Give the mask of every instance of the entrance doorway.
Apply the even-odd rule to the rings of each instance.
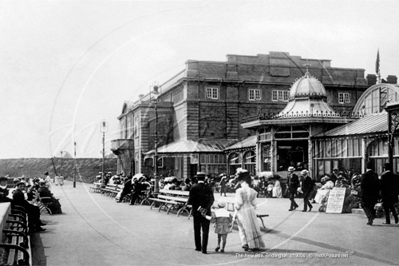
[[[293,141],[277,141],[277,167],[278,171],[284,171],[288,170],[288,167],[291,166],[295,167],[297,170],[308,169],[308,140],[295,140]]]

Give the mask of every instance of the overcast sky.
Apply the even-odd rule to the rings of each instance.
[[[185,62],[190,59],[196,60],[225,61],[227,54],[252,55],[267,54],[271,51],[281,51],[306,58],[332,59],[332,67],[364,68],[367,74],[375,74],[376,49],[380,50],[382,76],[398,75],[399,35],[399,1],[218,1],[0,1],[0,115],[1,119],[0,142],[0,158],[19,158],[60,156],[60,151],[67,151],[73,154],[73,141],[77,141],[77,157],[101,157],[102,137],[99,128],[101,120],[106,119],[110,125],[106,137],[106,150],[110,150],[110,140],[118,138],[118,117],[121,113],[124,101],[136,101],[139,94],[148,92],[151,84],[155,81],[162,83],[185,68]]]

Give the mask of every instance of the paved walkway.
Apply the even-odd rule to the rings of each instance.
[[[60,215],[43,215],[42,219],[47,223],[47,231],[33,236],[34,265],[48,266],[67,265],[254,265],[294,265],[298,264],[315,265],[393,265],[399,263],[399,253],[397,253],[399,225],[382,226],[383,219],[378,219],[372,227],[366,225],[366,218],[358,214],[328,214],[316,212],[319,205],[315,204],[313,210],[305,213],[300,211],[288,212],[289,199],[259,199],[259,211],[271,215],[264,220],[268,229],[263,237],[268,249],[257,253],[243,252],[236,230],[228,236],[227,246],[225,254],[213,252],[216,245],[216,235],[211,230],[207,255],[194,251],[192,219],[188,220],[186,216],[176,217],[174,213],[167,214],[156,209],[150,210],[149,206],[130,206],[126,203],[117,203],[109,197],[88,192],[90,185],[78,183],[74,189],[71,182],[66,181],[63,187],[52,186],[52,192],[60,198],[64,214]],[[330,256],[342,256],[334,259]],[[234,197],[231,193],[227,197]]]

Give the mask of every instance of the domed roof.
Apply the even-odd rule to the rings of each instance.
[[[289,101],[285,108],[280,112],[278,116],[285,117],[283,116],[298,115],[317,115],[325,116],[333,114],[336,115],[334,111],[329,105],[326,101],[327,99],[327,94],[325,89],[321,82],[314,77],[310,75],[308,71],[307,71],[304,76],[295,81],[290,90],[290,96]]]
[[[325,89],[321,82],[315,78],[316,77],[311,76],[309,72],[306,72],[304,76],[295,81],[290,90],[290,99],[296,98],[297,97],[306,96],[313,97],[311,96],[323,97],[327,97],[327,94]]]

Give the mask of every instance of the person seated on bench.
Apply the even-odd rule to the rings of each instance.
[[[12,202],[12,200],[11,199],[7,197],[9,193],[9,191],[7,187],[7,183],[8,179],[7,177],[0,177],[0,202]]]
[[[185,181],[185,183],[183,187],[182,188],[183,191],[190,191],[190,190],[192,186],[191,181],[188,177]]]
[[[51,209],[52,214],[62,214],[61,203],[60,205],[59,200],[57,200],[46,186],[46,182],[41,181],[40,183],[40,187],[38,190],[39,196],[42,197],[49,197],[50,199],[50,203],[46,206]]]
[[[138,199],[139,199],[143,192],[141,191],[146,190],[146,185],[143,184],[143,179],[144,181],[145,177],[140,177],[140,179],[136,178],[134,178],[132,186],[132,195],[130,205],[134,205],[137,200]]]
[[[125,196],[129,194],[130,192],[131,194],[132,188],[132,184],[131,175],[129,180],[128,178],[124,183],[124,186],[118,200],[116,201],[119,203],[121,203]]]
[[[173,190],[173,189],[175,185],[176,184],[173,184],[172,180],[168,181],[165,181],[165,186],[162,188],[165,190]]]
[[[172,181],[172,186],[168,188],[170,189],[168,190],[182,190],[181,185],[180,187],[181,182],[176,179],[175,179],[173,180]]]
[[[32,230],[36,230],[37,232],[44,231],[46,230],[40,226],[46,225],[40,220],[40,211],[39,207],[29,203],[25,198],[24,192],[26,185],[25,181],[20,181],[22,182],[17,183],[16,189],[13,194],[13,203],[16,205],[22,206],[23,207],[27,210],[29,219],[29,228]]]

